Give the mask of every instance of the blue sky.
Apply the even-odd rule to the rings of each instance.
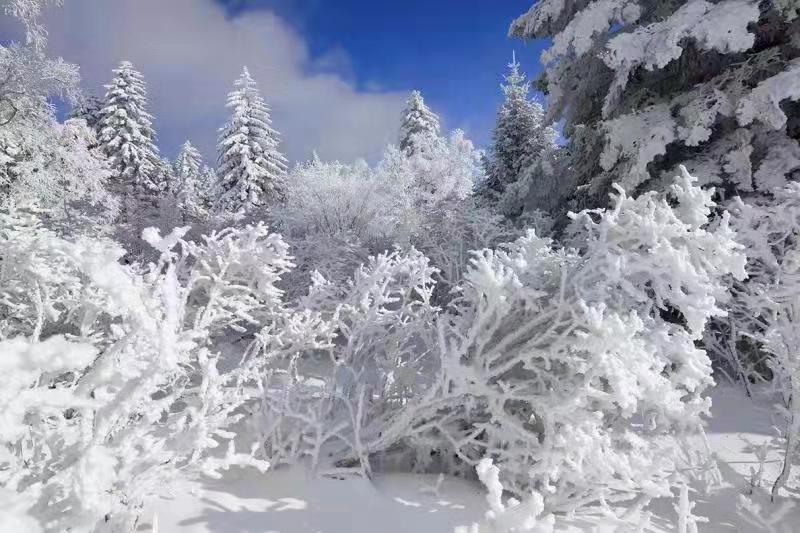
[[[527,42],[506,37],[510,22],[530,8],[534,0],[408,0],[402,1],[342,0],[219,0],[232,18],[257,9],[271,9],[292,24],[307,40],[312,54],[319,57],[337,50],[343,51],[350,63],[337,66],[346,70],[358,87],[364,90],[375,88],[403,91],[416,88],[422,90],[428,104],[443,115],[446,127],[466,129],[477,143],[483,144],[488,140],[496,109],[502,98],[499,86],[513,50],[528,76],[533,77],[541,70],[538,58],[543,46],[541,42]]]
[[[387,1],[363,0],[69,0],[62,8],[48,8],[45,19],[49,31],[48,52],[80,65],[83,89],[90,94],[102,95],[116,65],[128,59],[143,73],[148,85],[150,104],[162,154],[172,158],[187,138],[199,147],[209,163],[215,163],[217,131],[227,121],[226,95],[246,64],[272,109],[273,124],[283,135],[282,147],[292,162],[308,159],[315,150],[323,159],[349,161],[359,158],[376,161],[388,143],[396,142],[402,107],[410,89],[420,89],[448,129],[463,128],[479,146],[487,143],[501,97],[500,84],[513,50],[529,75],[536,76],[542,43],[527,43],[506,37],[510,21],[527,10],[534,0],[421,0]],[[19,33],[13,22],[0,16],[0,36]]]

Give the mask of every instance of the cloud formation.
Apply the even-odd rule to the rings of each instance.
[[[231,19],[218,4],[209,0],[68,0],[63,8],[48,10],[49,47],[51,55],[59,55],[80,65],[84,89],[101,95],[115,65],[122,59],[131,60],[148,81],[151,108],[164,155],[172,156],[179,145],[187,138],[200,147],[206,157],[214,158],[217,130],[226,119],[225,98],[243,65],[247,65],[271,108],[274,125],[283,135],[283,148],[291,160],[306,160],[315,149],[322,158],[350,161],[360,157],[375,159],[387,143],[394,142],[405,94],[358,90],[349,79],[347,56],[340,50],[333,50],[317,60],[312,59],[302,36],[285,21],[268,10],[253,11]]]

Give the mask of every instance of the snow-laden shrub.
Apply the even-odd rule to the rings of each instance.
[[[476,468],[478,478],[488,491],[486,497],[489,508],[485,515],[485,524],[474,524],[469,527],[456,528],[456,533],[508,533],[519,532],[542,533],[553,533],[555,518],[552,514],[543,514],[544,508],[544,503],[540,494],[535,492],[522,502],[514,498],[509,498],[507,502],[503,502],[503,495],[504,489],[499,477],[499,469],[492,464],[492,460],[487,458],[480,461]]]
[[[435,276],[437,281],[436,302],[448,302],[452,297],[451,291],[462,282],[472,256],[472,250],[494,247],[519,237],[524,232],[515,226],[480,199],[475,197],[469,197],[463,200],[453,199],[422,210],[424,230],[414,240],[415,244],[431,261],[438,268]]]
[[[725,218],[714,227],[706,227],[713,193],[693,186],[693,178],[684,172],[672,188],[673,208],[665,196],[649,193],[632,199],[619,189],[609,210],[584,211],[573,216],[576,249],[557,249],[533,232],[509,245],[476,253],[452,312],[439,318],[436,349],[442,366],[432,388],[412,402],[384,429],[381,446],[387,448],[401,441],[438,441],[465,463],[474,465],[481,457],[492,457],[509,490],[523,495],[532,488],[541,493],[548,510],[565,510],[594,500],[630,497],[635,494],[668,495],[676,470],[696,457],[688,437],[702,434],[702,417],[708,413],[709,401],[701,394],[712,382],[710,361],[704,351],[695,346],[709,317],[725,314],[716,303],[725,290],[723,276],[744,277],[744,259]]]
[[[385,180],[403,185],[414,206],[422,204],[433,205],[449,200],[466,198],[470,196],[476,183],[484,178],[484,174],[481,163],[482,155],[461,130],[454,130],[448,138],[420,133],[414,140],[414,151],[409,153],[391,145],[386,151],[377,171]]]
[[[261,225],[211,234],[198,244],[183,241],[184,228],[162,237],[154,230],[145,231],[144,239],[160,253],[159,261],[140,272],[119,263],[123,250],[107,242],[87,239],[70,242],[42,230],[30,231],[37,223],[9,214],[1,219],[3,283],[2,315],[18,321],[4,320],[5,339],[0,341],[1,365],[6,385],[0,396],[2,454],[0,458],[0,488],[13,495],[20,521],[34,515],[44,531],[133,532],[145,498],[167,494],[178,479],[201,474],[214,476],[232,464],[267,467],[234,441],[233,427],[244,415],[243,409],[261,396],[253,384],[267,362],[298,350],[293,342],[302,341],[305,350],[315,333],[300,329],[303,323],[284,310],[281,290],[275,286],[290,263],[285,243]],[[215,338],[229,329],[260,328],[260,356],[229,362],[215,349]]]
[[[292,170],[287,182],[286,204],[271,210],[271,214],[292,246],[293,253],[298,259],[299,271],[291,276],[302,281],[293,285],[303,287],[308,286],[308,275],[317,269],[332,283],[344,282],[368,256],[386,252],[395,246],[406,247],[412,245],[427,255],[439,270],[440,293],[446,295],[460,280],[469,257],[469,251],[511,240],[519,234],[488,207],[477,202],[472,195],[473,185],[483,179],[479,153],[461,131],[454,131],[449,138],[419,133],[412,151],[391,146],[386,149],[382,161],[373,168],[362,161],[351,165],[322,162],[317,158]]]
[[[45,326],[60,328],[61,332],[67,332],[64,322],[73,308],[80,305],[83,298],[84,288],[79,274],[71,263],[67,254],[68,243],[43,226],[39,218],[33,212],[14,209],[9,211],[0,212],[0,339],[22,336],[35,340],[39,339]]]
[[[746,246],[748,256],[747,267],[748,279],[742,283],[732,283],[732,295],[728,328],[717,330],[717,335],[729,336],[730,342],[715,344],[737,371],[745,386],[754,375],[752,354],[738,349],[736,345],[744,339],[759,357],[765,358],[774,385],[782,401],[778,411],[784,422],[783,434],[784,462],[782,471],[773,488],[773,496],[788,481],[792,466],[796,462],[800,443],[800,336],[800,183],[793,182],[772,192],[771,196],[756,197],[746,201],[735,199],[733,203],[733,226],[737,232],[737,239]]]
[[[319,235],[327,237],[350,237],[372,245],[407,241],[407,233],[397,219],[399,212],[395,207],[402,199],[403,191],[398,182],[383,180],[363,161],[350,165],[337,162],[327,163],[316,158],[312,161],[299,165],[292,170],[287,180],[286,203],[274,211],[287,237],[293,239],[310,235]]]
[[[403,406],[429,388],[437,367],[436,356],[425,349],[433,344],[434,331],[431,326],[438,310],[431,303],[434,270],[422,254],[412,249],[405,253],[382,254],[370,258],[346,285],[334,285],[316,272],[307,295],[300,303],[306,308],[302,316],[309,322],[320,322],[318,339],[312,343],[318,348],[311,352],[295,353],[283,360],[271,359],[270,369],[262,379],[263,401],[257,422],[269,458],[274,462],[291,462],[308,457],[313,471],[319,468],[322,450],[331,451],[334,462],[350,454],[357,471],[366,474],[370,472],[369,456],[375,449],[374,443],[393,416],[402,411]],[[264,341],[260,334],[256,343]]]
[[[296,238],[287,238],[296,267],[284,276],[281,285],[286,291],[287,302],[294,302],[306,295],[314,277],[319,273],[328,282],[337,286],[341,286],[351,279],[355,270],[361,265],[367,262],[371,254],[367,244],[355,237],[347,234],[331,236],[315,233]]]

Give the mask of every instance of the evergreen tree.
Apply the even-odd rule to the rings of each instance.
[[[143,77],[130,62],[124,61],[113,71],[114,76],[107,88],[105,104],[99,115],[98,130],[98,139],[101,147],[110,160],[116,176],[127,189],[131,188],[138,193],[159,193],[166,188],[161,162],[154,142],[155,134],[152,125],[152,117],[147,110],[147,92]]]
[[[95,96],[87,96],[80,101],[72,110],[69,115],[69,119],[83,119],[91,129],[96,130],[100,121],[102,109],[105,107],[105,102],[102,98]]]
[[[287,160],[279,150],[279,133],[271,127],[270,110],[260,95],[256,84],[245,67],[241,76],[235,83],[235,89],[229,94],[227,105],[232,111],[231,119],[220,131],[218,146],[219,202],[222,208],[234,211],[243,211],[256,206],[267,205],[283,200]]]
[[[207,211],[214,205],[219,189],[218,178],[215,170],[205,164],[200,171],[200,179],[198,193],[202,205]]]
[[[173,171],[175,178],[175,193],[178,197],[181,210],[190,213],[197,213],[203,210],[204,199],[202,197],[204,192],[203,177],[201,173],[204,167],[202,157],[198,150],[187,140],[183,145],[175,161]]]
[[[545,124],[543,107],[529,98],[530,84],[520,70],[520,65],[514,56],[509,66],[509,73],[505,77],[506,84],[501,85],[505,99],[498,111],[496,124],[488,157],[485,163],[487,178],[482,190],[485,196],[499,201],[506,193],[515,194],[519,192],[519,187],[509,189],[509,185],[518,182],[528,173],[534,172],[534,166],[540,162],[542,156],[555,147],[556,131],[551,127]],[[525,198],[513,200],[507,199],[502,203],[523,205]],[[541,176],[544,180],[548,176]]]
[[[796,3],[779,0],[723,0],[713,3],[700,0],[609,0],[583,0],[579,1],[541,0],[511,25],[510,34],[525,38],[548,38],[553,44],[541,55],[546,70],[541,82],[549,94],[549,120],[562,120],[570,154],[569,168],[575,173],[576,206],[606,203],[611,184],[616,182],[629,190],[667,187],[680,162],[707,184],[721,185],[730,194],[770,190],[800,170],[800,90],[800,28]]]
[[[403,116],[400,131],[399,145],[401,149],[407,152],[413,152],[415,148],[414,136],[418,135],[433,135],[438,136],[440,133],[439,117],[434,113],[425,105],[423,97],[419,91],[415,90],[410,94],[403,112]]]

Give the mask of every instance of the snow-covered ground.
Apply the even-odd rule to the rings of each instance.
[[[479,521],[486,509],[484,489],[476,483],[453,478],[445,479],[436,493],[430,489],[436,484],[436,476],[393,474],[381,475],[371,482],[363,479],[312,479],[299,468],[274,471],[264,475],[254,471],[234,470],[221,480],[204,482],[191,486],[171,500],[155,502],[138,531],[152,531],[153,514],[157,515],[160,533],[396,533],[451,532],[457,527]],[[712,391],[713,415],[708,428],[709,443],[717,458],[722,480],[707,493],[693,491],[694,514],[709,517],[709,522],[698,525],[701,532],[752,532],[769,530],[744,521],[736,511],[739,495],[749,492],[750,469],[758,469],[755,447],[769,441],[774,432],[770,417],[772,410],[768,400],[761,395],[752,401],[738,388],[722,385]],[[598,533],[622,530],[600,516],[561,518],[556,529],[562,532],[593,531]],[[677,531],[674,500],[655,501],[649,508],[654,513],[647,531],[660,532]],[[753,494],[753,500],[769,508],[768,483],[776,477],[779,464],[775,449],[766,458],[763,486]],[[785,514],[774,531],[778,533],[800,531],[800,507],[796,506]]]

